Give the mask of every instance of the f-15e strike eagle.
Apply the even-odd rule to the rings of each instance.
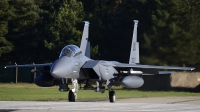
[[[59,85],[59,91],[69,91],[68,96],[68,100],[71,102],[75,102],[77,98],[78,85],[78,81],[84,80],[86,83],[86,88],[91,81],[96,82],[96,88],[94,88],[94,92],[105,92],[105,85],[107,86],[109,93],[109,98],[110,102],[115,102],[115,92],[110,88],[113,86],[117,86],[122,85],[128,88],[137,88],[141,87],[144,83],[144,81],[141,76],[148,74],[166,74],[172,72],[160,72],[159,69],[168,70],[193,70],[196,68],[190,67],[179,67],[165,66],[143,65],[139,64],[139,44],[137,41],[137,31],[138,21],[134,19],[134,26],[132,44],[130,54],[129,64],[117,62],[118,61],[112,61],[94,60],[90,59],[86,52],[88,43],[89,22],[85,20],[85,23],[81,43],[80,48],[75,45],[68,45],[63,48],[58,59],[52,63],[39,64],[27,65],[13,65],[7,66],[4,68],[25,67],[43,67],[44,70],[41,70],[41,75],[38,75],[35,79],[35,84],[42,87],[48,87],[53,86],[57,84]],[[70,79],[71,81],[72,87],[70,91],[68,86]],[[37,72],[36,70],[32,70],[32,72]]]

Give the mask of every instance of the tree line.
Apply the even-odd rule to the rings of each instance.
[[[200,24],[200,0],[91,0],[13,0],[0,0],[0,7],[0,62],[3,64],[14,64],[15,61],[19,64],[52,62],[57,59],[62,48],[66,45],[71,44],[80,45],[84,21],[90,21],[89,40],[91,43],[91,57],[94,59],[112,60],[126,63],[129,61],[129,57],[133,30],[134,25],[133,20],[139,20],[138,35],[138,41],[140,44],[140,60],[142,64],[170,65],[183,66],[194,66],[199,69],[200,65],[200,30],[199,32]]]

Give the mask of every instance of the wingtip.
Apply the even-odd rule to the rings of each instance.
[[[191,71],[195,70],[195,68],[192,68]]]

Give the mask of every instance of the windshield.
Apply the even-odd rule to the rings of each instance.
[[[59,57],[66,56],[72,58],[70,57],[74,57],[80,54],[81,54],[81,52],[79,48],[80,47],[78,47],[74,45],[67,45],[69,46],[65,46],[62,50]]]

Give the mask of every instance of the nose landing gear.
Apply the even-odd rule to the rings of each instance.
[[[68,98],[69,102],[75,102],[77,98],[77,94],[76,93],[78,90],[78,83],[77,79],[71,79],[72,85],[72,90],[70,90],[68,94]]]

